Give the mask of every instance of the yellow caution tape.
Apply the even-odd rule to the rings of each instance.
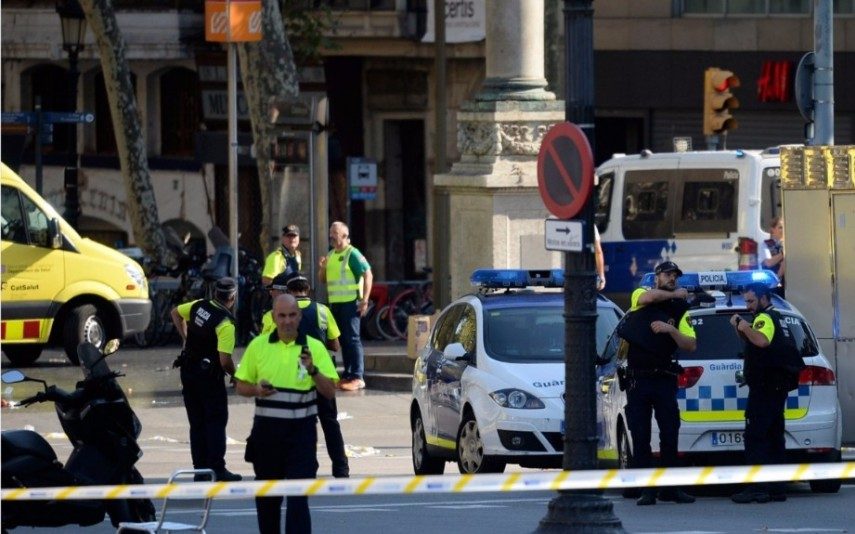
[[[84,500],[140,498],[199,499],[247,499],[259,496],[340,496],[378,494],[454,493],[598,489],[616,489],[632,487],[689,486],[761,482],[855,478],[855,461],[836,463],[790,464],[751,466],[738,466],[609,470],[517,472],[506,474],[369,477],[342,479],[315,479],[233,482],[208,482],[134,485],[4,489],[1,496],[3,501],[40,500]]]

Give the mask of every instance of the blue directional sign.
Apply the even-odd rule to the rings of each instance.
[[[4,123],[23,124],[35,124],[37,120],[36,113],[32,112],[3,112],[0,115],[0,122]]]
[[[90,123],[94,122],[94,114],[89,112],[42,112],[42,124],[63,123]],[[5,123],[30,124],[36,124],[38,115],[34,112],[3,112],[0,116],[0,122]]]

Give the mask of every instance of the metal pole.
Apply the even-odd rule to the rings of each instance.
[[[36,122],[35,135],[35,155],[36,190],[39,195],[43,197],[43,175],[42,152],[42,143],[41,138],[44,125],[43,121],[41,96],[36,94],[35,101]]]
[[[238,224],[237,157],[238,140],[237,133],[237,67],[236,48],[234,43],[227,43],[228,93],[228,164],[229,204],[229,231],[230,243],[233,250],[231,273],[236,279],[239,275],[238,266]]]
[[[818,145],[834,145],[834,94],[833,59],[833,19],[832,0],[814,0],[814,35],[815,67],[814,78],[815,118],[813,144]]]
[[[316,259],[314,243],[316,235],[315,230],[315,201],[316,203],[315,188],[316,181],[315,172],[316,168],[315,163],[315,139],[316,133],[313,127],[309,132],[309,198],[309,227],[310,231],[309,264],[309,280],[314,281],[315,271],[315,263]],[[316,97],[312,97],[312,118],[314,121],[314,114]]]
[[[446,151],[447,135],[447,61],[445,15],[445,0],[434,0],[435,68],[436,75],[435,86],[435,129],[434,157],[435,165],[434,174],[441,174],[447,172],[447,155]],[[440,208],[439,203],[443,201],[443,196],[434,190],[432,201],[432,216],[433,284],[436,309],[443,307],[451,301],[450,290],[448,220],[439,215],[448,213]]]
[[[75,230],[79,230],[78,225],[79,208],[78,173],[77,132],[77,123],[69,122],[68,157],[64,175],[65,203],[65,211],[64,218]],[[69,102],[68,109],[72,112],[76,111],[77,101],[77,89],[79,74],[77,66],[78,52],[75,48],[70,48],[69,53]]]
[[[588,245],[582,253],[567,252],[565,258],[565,433],[563,469],[567,471],[596,469],[597,447],[595,373],[596,341],[595,337],[597,289],[593,250],[593,196],[581,214],[584,222],[583,241]],[[586,135],[592,148],[594,144],[593,0],[564,0],[566,90],[565,115],[567,120],[578,125]],[[541,521],[536,532],[624,532],[620,520],[614,515],[612,503],[596,490],[562,491],[550,502],[547,514]]]

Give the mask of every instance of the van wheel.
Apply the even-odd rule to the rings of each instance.
[[[72,364],[78,365],[77,346],[82,343],[87,342],[92,343],[98,350],[102,349],[106,341],[106,330],[103,319],[98,314],[98,309],[93,304],[85,304],[73,309],[68,317],[64,328],[63,341],[67,357]]]
[[[26,367],[32,365],[39,357],[43,349],[43,345],[18,345],[4,344],[2,350],[14,367]]]

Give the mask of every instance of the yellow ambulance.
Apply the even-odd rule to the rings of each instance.
[[[123,338],[145,329],[150,319],[151,302],[148,298],[147,280],[139,264],[115,250],[81,236],[58,214],[56,210],[11,169],[0,162],[0,177],[2,181],[2,203],[0,211],[2,226],[2,251],[0,255],[2,282],[0,289],[0,347],[12,364],[18,366],[32,364],[46,345],[63,346],[70,361],[77,363],[76,346],[87,340],[100,348],[110,338]]]

